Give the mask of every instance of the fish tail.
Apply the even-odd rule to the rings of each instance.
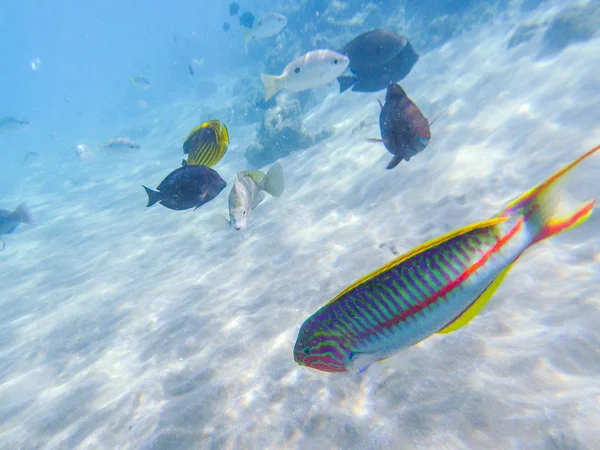
[[[499,215],[506,216],[520,216],[531,233],[531,244],[535,243],[566,230],[574,228],[586,221],[591,215],[595,203],[595,199],[590,200],[565,213],[561,209],[561,187],[567,179],[567,175],[581,162],[600,150],[600,144],[583,155],[510,203]]]
[[[26,205],[22,203],[13,211],[12,216],[14,220],[22,223],[29,224],[34,224],[34,219],[30,211]]]
[[[266,192],[275,197],[280,197],[284,190],[284,184],[283,171],[280,163],[276,162],[269,170],[266,175],[263,179],[260,184],[260,189]]]
[[[156,203],[161,200],[161,193],[157,191],[155,191],[145,186],[142,186],[145,190],[148,196],[148,202],[147,207],[151,207],[152,206]]]
[[[279,77],[277,76],[269,75],[261,73],[260,75],[263,85],[265,93],[265,101],[268,101],[272,97],[280,90],[279,83]]]
[[[252,38],[252,29],[244,26],[241,26],[244,42],[244,48],[246,55],[248,52],[248,45]]]

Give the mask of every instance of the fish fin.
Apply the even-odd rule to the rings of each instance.
[[[263,201],[265,197],[265,193],[262,191],[260,191],[253,200],[252,208],[254,209],[255,208]]]
[[[251,171],[247,172],[248,176],[258,185],[264,180],[265,174],[265,173],[259,170],[257,171]]]
[[[148,202],[147,207],[149,207],[160,201],[162,196],[160,192],[156,191],[153,190],[145,186],[143,186],[148,196]]]
[[[378,354],[379,353],[353,353],[351,357],[351,366],[350,368],[352,373],[357,376],[362,374],[371,366],[377,362],[385,359]]]
[[[461,314],[443,328],[436,333],[441,334],[447,334],[455,331],[463,327],[475,318],[492,297],[495,292],[502,283],[510,270],[514,266],[514,262],[501,271],[499,274],[478,298]]]
[[[396,266],[413,257],[430,249],[438,246],[452,239],[478,229],[492,228],[508,220],[506,217],[495,217],[485,221],[477,222],[451,232],[426,242],[407,253],[398,257],[372,272],[366,275],[347,287],[326,304],[332,304],[344,295],[358,286],[368,281],[391,268]]]
[[[12,212],[12,218],[16,221],[23,223],[32,225],[35,221],[30,211],[25,204],[26,203],[22,203]]]
[[[383,143],[387,143],[387,141],[383,139],[375,138],[367,138],[366,141],[370,142]]]
[[[586,153],[510,203],[499,215],[506,216],[519,216],[523,218],[525,225],[531,233],[531,245],[542,240],[566,230],[574,228],[587,220],[591,216],[595,201],[594,199],[588,201],[565,214],[559,210],[561,199],[561,187],[567,179],[566,175],[582,161],[600,150],[600,144]]]
[[[262,83],[264,88],[265,94],[265,101],[269,100],[280,90],[279,85],[279,78],[280,77],[261,73],[260,75]]]
[[[339,84],[340,90],[339,92],[341,93],[347,90],[353,86],[356,83],[357,79],[355,76],[341,76],[337,78],[337,80]]]
[[[241,26],[242,33],[244,41],[244,50],[247,55],[248,53],[248,45],[249,43],[252,39],[252,29],[244,26]]]
[[[383,105],[381,101],[378,99],[377,100],[380,106],[380,109],[383,109]]]
[[[222,141],[228,145],[230,141],[229,140],[229,133],[227,127],[224,125],[226,124],[222,124],[221,132],[220,134]]]
[[[395,167],[404,159],[403,156],[397,156],[396,154],[388,164],[386,167],[387,170],[393,169]]]
[[[280,163],[276,162],[269,170],[266,175],[260,183],[259,186],[260,189],[268,193],[274,197],[279,197],[283,194],[284,188],[284,182],[283,171]]]

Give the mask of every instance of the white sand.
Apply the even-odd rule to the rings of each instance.
[[[140,141],[145,149],[129,158],[99,156],[90,163],[65,162],[60,168],[40,168],[24,182],[18,196],[2,199],[6,206],[26,200],[40,224],[6,237],[7,247],[0,255],[0,449],[121,448],[314,448],[400,448],[404,449],[505,448],[600,448],[600,237],[600,210],[579,229],[540,244],[521,259],[482,315],[458,333],[434,337],[374,368],[360,379],[297,367],[291,351],[301,322],[346,285],[392,258],[391,248],[401,253],[434,236],[492,215],[508,201],[600,142],[600,39],[572,46],[553,60],[535,61],[538,39],[507,52],[506,47],[512,28],[500,23],[465,35],[421,59],[402,86],[430,119],[447,110],[433,127],[433,138],[424,153],[388,172],[384,169],[391,157],[382,145],[364,142],[365,137],[379,137],[377,94],[335,93],[336,85],[323,90],[332,93],[304,120],[308,129],[335,128],[335,136],[310,149],[282,159],[287,185],[282,199],[270,199],[256,209],[245,236],[221,225],[214,215],[226,215],[227,197],[235,172],[246,168],[242,152],[253,137],[254,127],[230,127],[232,147],[217,169],[229,184],[223,194],[197,211],[173,212],[158,205],[146,210],[142,183],[154,188],[181,161],[181,140],[196,123],[195,104],[175,104],[160,121],[151,110],[137,120],[155,127]],[[585,163],[572,185],[579,200],[599,195],[600,154]],[[372,125],[352,132],[366,118]],[[54,172],[58,182],[43,177]]]

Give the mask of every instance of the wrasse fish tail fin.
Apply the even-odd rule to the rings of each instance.
[[[283,171],[281,166],[277,161],[269,170],[265,176],[260,183],[260,189],[268,193],[274,197],[279,197],[283,194],[284,188],[284,182]]]
[[[148,202],[147,207],[150,207],[156,203],[161,200],[161,193],[157,191],[155,191],[145,186],[142,186],[145,190],[148,196]]]
[[[492,297],[495,292],[502,283],[510,270],[514,266],[514,261],[512,264],[505,268],[476,300],[476,301],[459,316],[436,333],[439,334],[447,334],[455,331],[463,327],[476,317],[479,313]]]
[[[584,222],[591,216],[595,201],[591,200],[566,213],[562,213],[559,209],[561,201],[561,187],[566,180],[572,169],[600,149],[600,145],[586,153],[533,188],[510,203],[500,214],[504,216],[519,216],[523,217],[525,224],[531,232],[532,244],[559,233],[577,226]]]
[[[261,73],[260,75],[263,85],[265,93],[265,101],[267,101],[275,95],[279,91],[278,80],[279,80],[277,76],[269,75]]]

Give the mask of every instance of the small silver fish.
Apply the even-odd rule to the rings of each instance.
[[[76,154],[80,160],[85,161],[89,160],[93,158],[93,152],[91,148],[87,145],[83,144],[80,144],[76,146],[76,151],[75,149]]]
[[[265,196],[264,191],[275,197],[279,197],[283,194],[284,186],[283,172],[280,163],[275,163],[269,170],[266,175],[261,171],[250,172],[246,171],[239,172],[236,176],[233,187],[229,195],[229,206],[230,224],[238,231],[244,229],[247,225],[253,209],[262,202]]]
[[[10,116],[6,116],[1,118],[0,119],[0,129],[7,129],[5,130],[13,129],[30,124],[27,119]]]
[[[130,81],[131,85],[139,89],[145,90],[150,88],[152,85],[150,81],[146,76],[137,74],[131,77],[130,76]]]
[[[13,211],[0,209],[0,236],[14,232],[21,223],[31,224],[35,223],[33,217],[26,205],[22,203]],[[0,251],[4,250],[5,244],[1,239],[0,242]]]
[[[102,150],[110,152],[128,152],[132,150],[137,150],[141,148],[141,146],[135,142],[127,138],[121,137],[112,139],[100,147]]]
[[[251,28],[241,26],[244,37],[245,50],[247,54],[248,43],[253,39],[258,40],[265,39],[279,33],[287,25],[287,18],[281,14],[275,13],[268,13],[256,21]]]

